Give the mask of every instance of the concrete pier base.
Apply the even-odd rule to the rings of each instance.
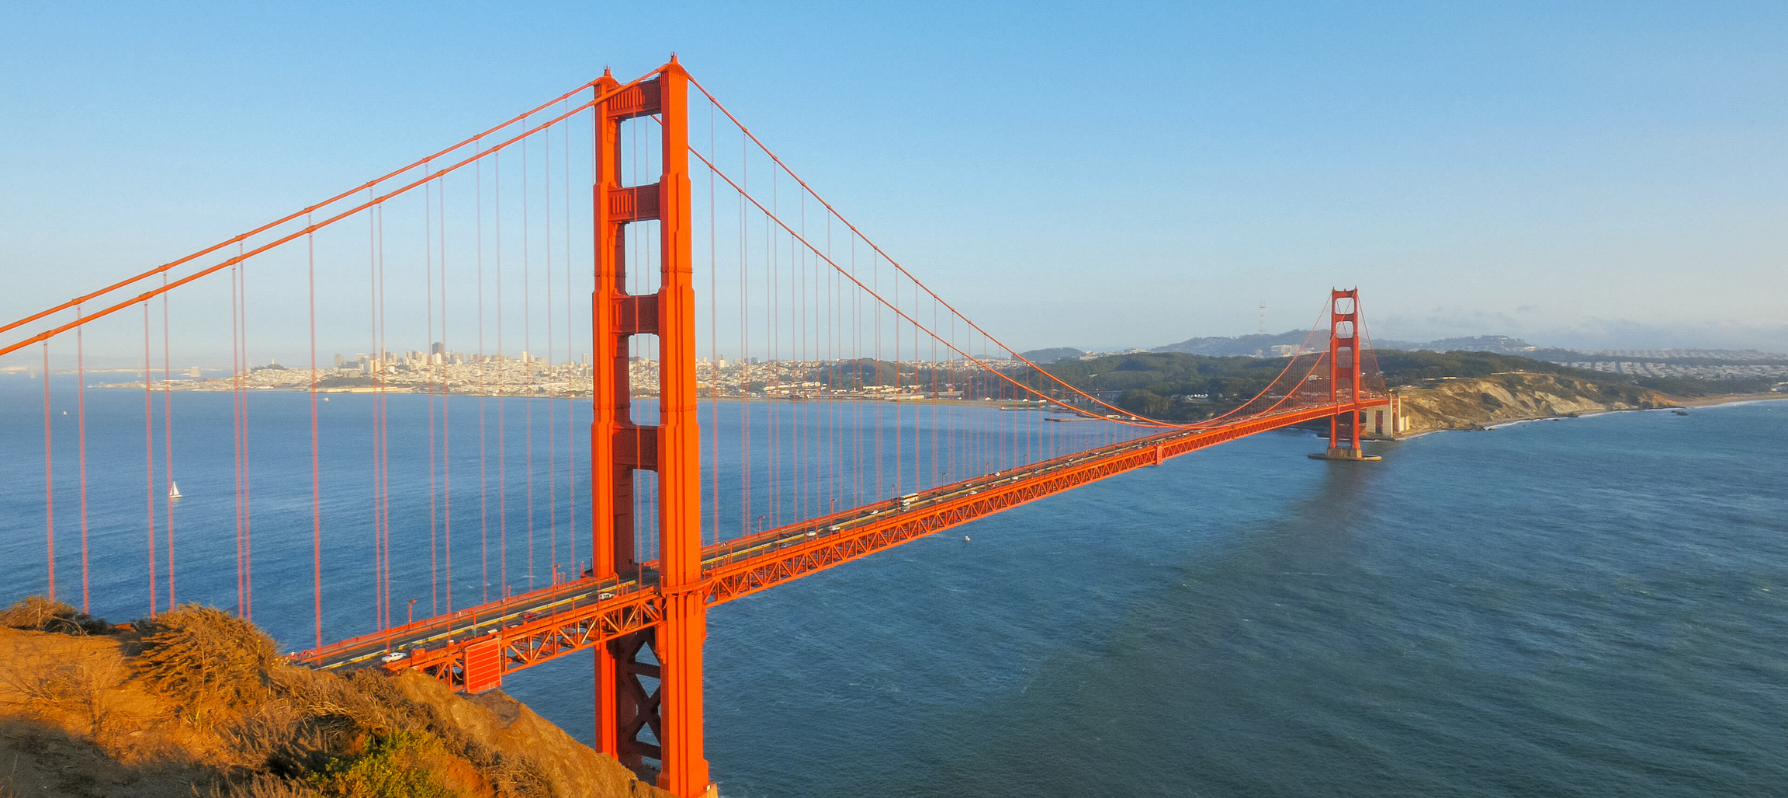
[[[1322,460],[1334,460],[1366,462],[1371,461],[1382,461],[1382,456],[1364,454],[1362,450],[1347,448],[1329,448],[1323,453],[1313,453],[1308,455],[1309,459]]]

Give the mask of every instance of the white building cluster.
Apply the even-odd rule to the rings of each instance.
[[[332,366],[319,368],[315,375],[317,390],[332,393],[404,392],[488,396],[590,397],[594,371],[585,354],[577,361],[554,364],[523,351],[514,356],[469,354],[443,350],[438,344],[432,352],[410,351],[334,356]],[[883,400],[962,399],[982,367],[966,360],[932,361],[808,360],[736,360],[700,358],[695,369],[699,394],[705,397],[817,400]],[[235,375],[205,378],[195,369],[164,384],[152,376],[155,389],[220,392],[238,389],[304,391],[311,389],[312,373],[308,367],[287,367],[271,362]],[[657,358],[632,357],[627,372],[632,395],[640,397],[656,396],[659,390],[660,368]],[[1015,359],[982,360],[989,367],[1011,374],[1025,366]],[[140,382],[95,387],[143,387]]]

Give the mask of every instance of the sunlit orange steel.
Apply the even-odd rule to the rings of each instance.
[[[1362,412],[1394,402],[1362,361],[1370,356],[1355,289],[1333,290],[1325,307],[1327,350],[1315,351],[1313,336],[1261,393],[1222,416],[1188,424],[1134,416],[999,346],[1051,387],[1041,390],[972,353],[974,346],[929,331],[945,351],[1001,380],[1013,395],[1048,402],[1066,411],[1155,434],[976,477],[713,544],[703,545],[690,167],[693,156],[757,210],[846,281],[912,327],[915,342],[925,321],[865,283],[701,153],[689,147],[687,93],[694,82],[674,56],[668,64],[625,84],[608,74],[435,155],[214,246],[0,327],[0,355],[49,339],[320,230],[487,157],[587,110],[593,112],[593,416],[590,432],[592,566],[583,578],[388,629],[292,655],[295,661],[328,670],[364,667],[419,671],[462,691],[476,692],[500,686],[506,674],[593,649],[597,747],[682,798],[715,795],[703,749],[702,658],[708,608],[1077,487],[1249,435],[1329,419],[1329,458],[1361,459]],[[643,116],[658,123],[661,173],[653,183],[622,185],[621,122]],[[631,422],[630,340],[646,334],[658,337],[658,424]],[[628,294],[626,225],[656,220],[660,287],[652,294]],[[635,518],[635,478],[641,471],[655,474],[656,518]],[[45,422],[46,514],[53,509],[46,343]],[[635,548],[636,525],[656,523],[657,555],[647,560]],[[175,277],[174,269],[238,243],[239,254]],[[32,336],[19,328],[73,308],[77,317]],[[911,283],[985,337],[997,341],[914,278]],[[124,290],[157,273],[163,284],[128,296]],[[321,641],[321,554],[315,564],[318,636]],[[430,165],[470,145],[472,154],[439,169]],[[54,591],[54,526],[49,516],[50,584]],[[527,122],[563,100],[566,105],[540,125]],[[482,142],[519,123],[525,128],[487,147]],[[316,499],[313,449],[313,534],[320,540]],[[911,280],[911,274],[871,243],[876,253]],[[145,325],[144,387],[151,383]],[[708,94],[715,107],[737,124],[730,111]],[[80,308],[96,299],[103,306],[94,313]],[[894,382],[900,388],[899,354],[896,348]],[[168,379],[164,307],[164,383]],[[374,197],[387,181],[405,182]]]

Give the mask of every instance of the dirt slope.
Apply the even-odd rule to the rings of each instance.
[[[419,703],[434,706],[456,726],[481,743],[509,755],[530,758],[548,773],[561,796],[639,796],[643,798],[670,798],[671,794],[642,782],[612,758],[598,753],[499,689],[469,698],[455,694],[440,682],[411,671],[394,680],[405,696]]]

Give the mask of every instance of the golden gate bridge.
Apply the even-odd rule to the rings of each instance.
[[[625,84],[608,74],[428,157],[240,235],[0,327],[0,357],[43,374],[43,504],[23,522],[42,525],[43,590],[67,598],[78,561],[80,607],[91,609],[97,571],[103,599],[153,615],[184,598],[229,605],[252,620],[257,567],[309,572],[308,586],[284,578],[277,593],[310,593],[309,645],[291,661],[322,669],[416,670],[471,693],[498,687],[506,674],[583,651],[594,651],[596,747],[679,796],[714,794],[703,750],[702,652],[708,608],[1059,492],[1252,434],[1328,420],[1327,460],[1363,460],[1362,438],[1396,420],[1365,333],[1356,290],[1332,290],[1311,333],[1266,388],[1219,416],[1186,424],[1138,416],[1059,379],[971,321],[870,240],[767,147],[674,59]],[[129,365],[132,383],[97,386],[141,395],[137,410],[113,400],[89,413],[89,356]],[[194,464],[176,429],[228,419],[228,450]],[[204,521],[183,509],[175,468],[189,479],[209,471],[216,513]],[[300,409],[267,401],[280,388],[308,396]],[[184,364],[228,358],[220,378]],[[318,353],[362,348],[351,363]],[[71,423],[52,412],[72,392]],[[67,390],[53,390],[51,373],[76,377]],[[234,588],[214,573],[234,562]],[[309,435],[267,435],[271,423]]]

